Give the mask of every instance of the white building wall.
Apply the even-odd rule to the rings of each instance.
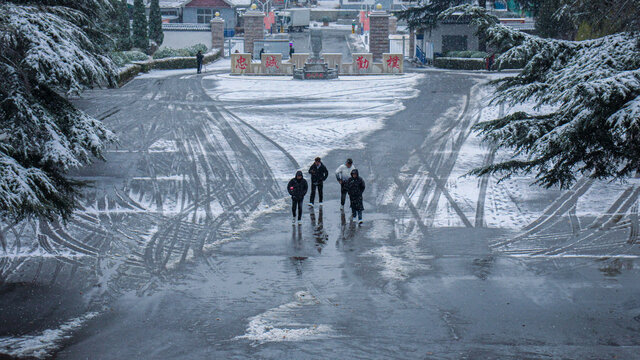
[[[164,30],[164,39],[161,48],[167,47],[174,48],[183,48],[198,44],[203,44],[207,46],[207,48],[211,48],[211,31],[170,31]]]

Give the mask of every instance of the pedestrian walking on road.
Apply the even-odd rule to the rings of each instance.
[[[357,169],[353,169],[351,172],[351,176],[347,182],[345,186],[349,194],[350,201],[350,205],[352,212],[352,221],[356,221],[356,214],[361,225],[363,223],[362,216],[362,211],[364,210],[363,203],[363,197],[362,195],[365,189],[365,184],[364,180],[360,177]]]
[[[265,51],[264,48],[261,48],[260,52],[259,53],[259,60],[263,61],[262,60],[262,56]]]
[[[327,179],[328,175],[328,170],[322,162],[320,157],[316,157],[314,162],[311,166],[308,171],[311,175],[311,189],[309,206],[314,206],[315,196],[317,187],[319,201],[319,205],[322,205],[323,201],[323,182]]]
[[[295,52],[295,50],[293,46],[293,44],[291,41],[289,44],[289,57],[292,58],[292,56]]]
[[[298,224],[302,224],[302,213],[303,201],[308,189],[308,183],[303,177],[302,171],[297,171],[296,176],[290,180],[287,186],[288,192],[291,196],[292,200],[293,225],[296,221],[296,210],[297,212],[297,218]]]
[[[338,167],[335,173],[337,181],[341,184],[341,210],[343,210],[345,202],[347,191],[345,187],[346,183],[351,176],[350,174],[353,169],[356,169],[355,165],[353,165],[353,160],[349,158],[345,163]]]
[[[202,69],[203,61],[204,57],[201,51],[198,51],[196,56],[197,64],[197,73],[200,74]]]

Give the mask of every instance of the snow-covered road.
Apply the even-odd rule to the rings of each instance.
[[[63,348],[59,358],[155,358],[160,356],[178,358],[311,358],[326,357],[330,350],[344,358],[447,358],[456,354],[472,358],[573,357],[588,354],[627,356],[638,352],[638,289],[637,204],[639,183],[612,184],[581,179],[570,191],[544,190],[529,186],[531,180],[525,176],[498,182],[495,177],[463,177],[471,168],[508,156],[481,143],[471,129],[474,124],[516,110],[487,105],[486,76],[440,72],[397,76],[345,77],[335,81],[304,82],[282,77],[235,77],[224,74],[229,62],[219,61],[202,76],[183,71],[153,71],[116,90],[97,90],[86,93],[76,104],[105,122],[121,139],[108,153],[107,161],[76,172],[76,178],[93,182],[77,214],[67,224],[33,221],[1,227],[0,279],[12,283],[48,284],[46,289],[73,289],[75,314],[67,308],[24,304],[27,319],[47,311],[50,320],[17,329],[5,322],[0,331],[0,350],[16,356],[45,357]],[[314,156],[322,156],[330,172],[351,156],[367,182],[365,224],[360,228],[338,211],[338,186],[331,176],[325,185],[325,207],[305,212],[304,225],[292,228],[284,185],[297,169],[307,169]],[[10,309],[17,295],[0,303],[1,309]],[[610,342],[625,346],[616,350]]]

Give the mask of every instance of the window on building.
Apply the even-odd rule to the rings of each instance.
[[[178,15],[177,10],[173,9],[161,9],[161,14],[162,16],[171,17],[177,17]]]
[[[197,23],[209,23],[212,19],[213,15],[215,11],[211,9],[197,9]]]
[[[464,51],[468,50],[467,43],[467,36],[461,35],[442,35],[442,52],[445,53],[451,51]]]

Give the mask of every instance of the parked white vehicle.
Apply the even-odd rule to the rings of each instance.
[[[300,32],[309,27],[310,19],[310,9],[306,8],[294,8],[290,9],[287,9],[276,13],[278,19],[277,21],[279,25],[281,24],[290,32],[300,31]]]

